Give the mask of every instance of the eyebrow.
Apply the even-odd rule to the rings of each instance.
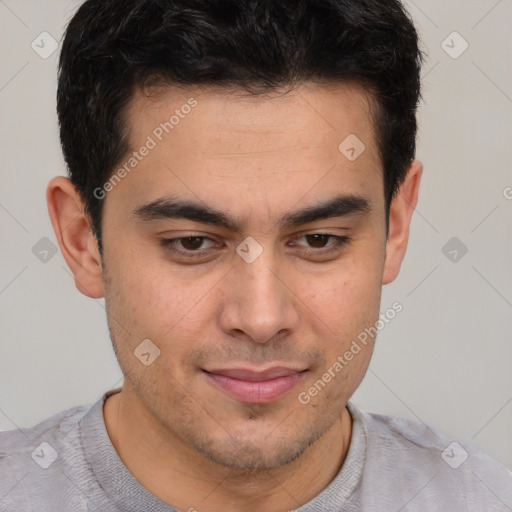
[[[163,197],[137,208],[133,212],[138,219],[147,222],[165,219],[184,219],[223,227],[233,232],[241,233],[243,226],[239,221],[227,214],[212,207],[203,204],[171,197]],[[295,210],[284,215],[277,223],[282,228],[293,228],[319,220],[357,214],[367,213],[371,211],[369,200],[360,195],[348,194],[346,195],[339,195],[328,201],[314,204]]]

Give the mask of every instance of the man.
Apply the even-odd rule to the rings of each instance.
[[[381,287],[397,278],[407,244],[411,217],[417,201],[422,165],[414,159],[421,56],[414,27],[398,0],[204,1],[88,0],[80,7],[67,28],[61,51],[57,105],[62,145],[71,178],[56,177],[49,183],[47,195],[50,217],[63,254],[83,295],[105,298],[109,331],[125,379],[122,388],[109,391],[92,406],[79,406],[56,415],[28,430],[2,433],[3,510],[72,511],[287,511],[510,510],[512,506],[512,473],[474,447],[455,442],[427,425],[362,411],[349,401],[369,366],[380,316]]]

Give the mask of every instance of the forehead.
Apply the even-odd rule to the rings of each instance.
[[[152,133],[159,138],[171,139],[182,149],[191,147],[204,156],[215,155],[221,157],[242,156],[246,153],[249,158],[257,153],[262,158],[265,152],[307,149],[316,146],[320,146],[338,149],[337,141],[342,141],[348,134],[356,134],[370,148],[375,144],[375,112],[373,95],[358,84],[351,83],[323,84],[305,83],[291,90],[278,90],[256,95],[239,89],[214,87],[183,87],[171,86],[149,89],[144,92],[136,89],[125,113],[124,118],[132,147]],[[229,148],[232,152],[224,152]]]
[[[326,200],[335,194],[334,186],[344,193],[361,195],[362,191],[379,193],[382,188],[381,164],[374,131],[374,111],[371,95],[356,84],[322,85],[307,83],[291,91],[252,95],[240,90],[198,87],[168,87],[148,96],[137,90],[124,115],[131,151],[137,151],[151,138],[153,147],[137,165],[114,195],[118,195],[123,190],[124,199],[134,208],[166,194],[201,201],[244,216],[252,206],[255,212],[271,215],[278,201],[281,212],[289,209],[300,198],[311,192],[312,200]],[[357,159],[348,158],[343,151],[355,145],[355,150],[365,149]],[[266,203],[268,212],[261,210]]]

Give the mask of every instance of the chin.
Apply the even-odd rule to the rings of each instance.
[[[231,451],[210,450],[198,448],[203,455],[211,461],[223,467],[243,471],[250,471],[267,470],[276,468],[287,465],[300,456],[308,446],[298,450],[290,447],[284,447],[277,451],[271,447],[262,450],[261,444],[246,443]]]
[[[302,455],[312,444],[322,436],[324,432],[310,432],[308,436],[290,433],[283,430],[278,439],[274,439],[272,443],[268,441],[268,437],[272,432],[257,439],[249,439],[232,435],[221,441],[210,440],[206,445],[203,438],[202,443],[194,443],[196,450],[212,462],[224,467],[244,471],[268,470],[284,466],[292,462]]]

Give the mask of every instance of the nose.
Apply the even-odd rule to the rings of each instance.
[[[248,337],[254,342],[263,344],[276,339],[277,335],[282,336],[283,332],[295,330],[299,317],[290,273],[285,271],[276,261],[268,248],[254,261],[250,263],[235,255],[232,271],[228,273],[224,286],[222,309],[220,317],[221,327],[224,331],[232,336]]]

